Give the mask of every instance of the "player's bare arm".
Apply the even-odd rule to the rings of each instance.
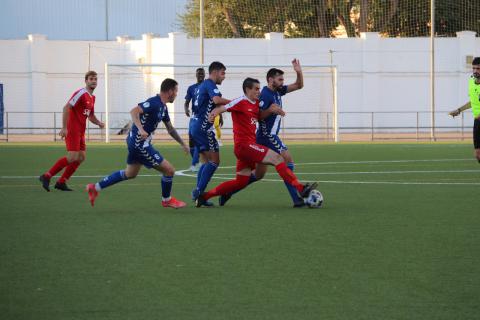
[[[133,123],[136,125],[143,140],[144,140],[148,137],[148,133],[144,130],[140,120],[140,116],[143,112],[143,111],[139,106],[135,106],[130,112]]]
[[[69,103],[68,103],[63,107],[62,122],[62,128],[59,133],[59,134],[61,138],[65,138],[66,137],[68,132],[67,127],[68,116],[69,112],[69,108],[71,107]]]
[[[259,116],[259,120],[263,120],[273,114],[282,116],[282,117],[286,115],[286,114],[280,106],[276,104],[272,104],[268,109],[264,110],[260,110]]]
[[[96,114],[90,114],[88,118],[90,122],[98,126],[103,129],[105,126],[105,124],[98,119],[95,115]]]
[[[189,108],[190,102],[192,100],[185,100],[184,106],[184,110],[187,117],[190,117],[190,112]]]
[[[450,116],[454,117],[460,115],[460,113],[466,110],[471,108],[471,104],[472,103],[468,102],[462,106],[461,107],[454,110],[449,113]]]
[[[176,129],[175,129],[170,121],[165,121],[164,124],[167,131],[171,137],[181,145],[186,154],[189,154],[190,150],[181,137],[178,133]]]
[[[299,60],[295,58],[296,59],[292,60],[292,64],[293,68],[296,73],[297,77],[295,82],[287,86],[287,93],[298,90],[303,88],[303,72]]]
[[[208,119],[210,123],[214,123],[215,118],[219,115],[227,111],[227,110],[225,106],[226,105],[222,105],[222,106],[217,107],[211,111],[211,112]]]

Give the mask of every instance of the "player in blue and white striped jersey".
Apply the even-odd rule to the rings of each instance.
[[[128,148],[127,165],[126,169],[117,171],[106,177],[97,183],[87,185],[87,189],[92,207],[100,191],[119,182],[135,178],[141,169],[142,165],[149,169],[153,168],[158,171],[163,173],[161,182],[162,188],[162,207],[180,208],[186,206],[185,202],[178,200],[171,195],[172,186],[175,169],[151,144],[152,136],[159,123],[163,122],[168,132],[182,147],[188,155],[189,149],[171,123],[166,103],[173,103],[178,93],[178,84],[175,80],[166,78],[162,83],[160,93],[139,104],[130,111],[132,118],[134,124],[126,140]]]

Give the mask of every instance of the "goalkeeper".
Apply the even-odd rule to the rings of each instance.
[[[459,108],[449,113],[452,117],[458,116],[462,112],[466,110],[471,108],[473,115],[474,119],[473,134],[473,139],[475,151],[475,156],[480,164],[480,57],[475,57],[472,62],[472,66],[473,74],[469,81],[469,93],[470,101],[465,104]]]

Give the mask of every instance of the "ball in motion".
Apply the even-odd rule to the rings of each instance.
[[[306,199],[305,198],[305,202],[309,208],[320,208],[322,205],[324,200],[323,197],[322,193],[319,191],[314,189],[314,190],[311,191]]]

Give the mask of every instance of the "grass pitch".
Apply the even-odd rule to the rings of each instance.
[[[2,319],[447,319],[476,319],[480,313],[480,210],[478,194],[480,187],[480,165],[472,158],[472,147],[468,144],[359,144],[291,145],[290,149],[297,165],[296,172],[301,180],[318,182],[326,201],[322,209],[293,209],[286,189],[272,168],[264,181],[256,183],[236,195],[224,208],[198,209],[191,204],[183,211],[161,208],[160,177],[152,170],[143,170],[137,179],[124,182],[102,191],[93,209],[90,205],[83,186],[125,166],[126,150],[124,145],[88,145],[87,159],[68,183],[76,192],[44,191],[36,178],[65,153],[62,145],[16,145],[0,144],[0,313]],[[222,164],[209,188],[232,176],[234,161],[231,145],[221,149]],[[188,201],[195,181],[186,170],[174,179],[173,195]],[[157,144],[157,148],[179,170],[189,167],[189,160],[177,146],[164,146]]]

